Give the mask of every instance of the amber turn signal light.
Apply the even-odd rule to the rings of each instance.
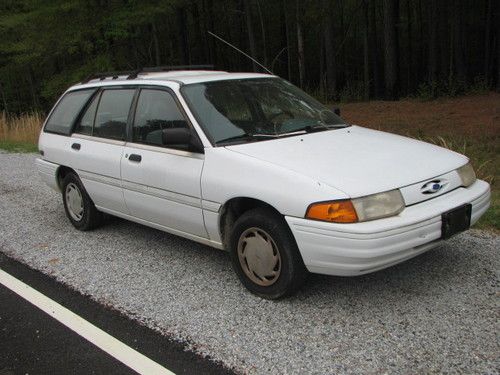
[[[309,219],[333,222],[340,223],[353,223],[359,221],[354,207],[350,200],[342,200],[340,201],[322,202],[313,204],[308,207],[306,214],[306,218]]]

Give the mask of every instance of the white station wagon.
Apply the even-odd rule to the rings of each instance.
[[[486,182],[477,179],[467,158],[449,150],[413,139],[348,124],[335,113],[288,82],[272,75],[201,70],[161,70],[126,74],[101,75],[71,87],[61,97],[47,118],[39,139],[40,158],[36,162],[41,177],[49,186],[61,192],[66,213],[71,223],[79,230],[89,230],[101,224],[103,213],[113,215],[184,237],[229,252],[234,269],[247,289],[264,298],[275,299],[292,293],[300,287],[308,272],[332,275],[355,276],[386,268],[425,252],[451,236],[470,227],[489,208],[490,188]]]

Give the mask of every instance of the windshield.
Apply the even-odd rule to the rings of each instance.
[[[260,140],[313,131],[325,130],[347,126],[343,120],[329,109],[296,87],[286,81],[279,78],[264,78],[262,79],[247,79],[216,81],[185,85],[181,90],[192,111],[208,136],[216,145],[231,142],[246,142]]]

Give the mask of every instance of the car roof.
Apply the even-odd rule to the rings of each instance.
[[[224,71],[202,70],[174,70],[176,71],[158,72],[146,72],[137,74],[137,77],[133,79],[128,79],[128,75],[111,76],[104,78],[91,79],[83,84],[78,84],[69,88],[72,90],[87,87],[106,86],[120,84],[148,84],[174,82],[180,85],[206,82],[211,81],[217,81],[237,79],[270,78],[275,76],[267,74],[255,73],[233,73]]]

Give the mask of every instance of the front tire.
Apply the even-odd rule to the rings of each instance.
[[[270,299],[277,299],[293,294],[302,286],[308,273],[306,269],[294,238],[287,224],[281,215],[270,209],[258,208],[246,212],[235,221],[230,238],[230,254],[233,267],[243,285],[251,292],[263,298]]]
[[[68,218],[74,227],[79,230],[84,231],[90,230],[95,228],[101,224],[103,219],[103,214],[97,210],[95,206],[79,178],[76,174],[71,172],[64,177],[62,183],[62,194],[65,211]]]

